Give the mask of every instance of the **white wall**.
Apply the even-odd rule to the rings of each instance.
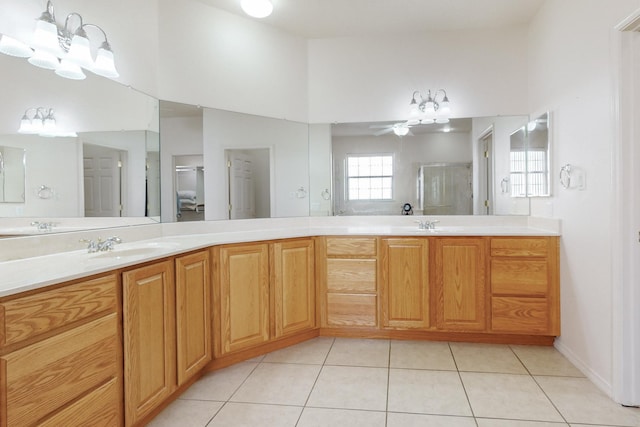
[[[307,49],[306,41],[274,29],[253,19],[243,18],[196,1],[159,0],[160,10],[160,26],[159,41],[161,48],[158,66],[160,77],[160,98],[179,102],[296,121],[307,122]]]
[[[214,109],[204,109],[204,133],[205,193],[206,205],[205,216],[207,220],[228,218],[227,203],[228,180],[224,149],[249,149],[266,148],[271,150],[272,161],[271,170],[271,217],[309,216],[309,169],[308,124],[275,119]],[[295,195],[301,186],[308,192],[304,198],[299,198]]]
[[[527,36],[525,27],[499,31],[476,31],[436,32],[398,36],[359,38],[318,39],[309,41],[309,122],[315,123],[388,121],[406,119],[412,94],[416,90],[426,91],[444,88],[450,98],[453,117],[470,117],[527,114],[527,58],[526,54]]]
[[[613,42],[614,26],[640,6],[638,0],[619,0],[605,3],[597,0],[547,0],[531,25],[528,48],[529,76],[528,92],[529,110],[535,113],[551,110],[553,198],[532,200],[532,214],[562,218],[561,268],[562,334],[556,345],[580,367],[603,389],[611,395],[613,358],[612,301],[614,286],[612,282],[612,223],[618,220],[612,216],[613,188],[612,152],[614,148],[615,118],[613,111],[615,67],[613,49],[617,48]],[[586,171],[587,185],[584,191],[561,189],[558,181],[559,167],[568,162]]]
[[[331,125],[327,124],[311,124],[309,127],[309,157],[310,179],[310,215],[315,216],[328,216],[333,215],[332,190],[332,184]]]

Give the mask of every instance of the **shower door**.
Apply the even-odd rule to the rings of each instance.
[[[420,207],[424,215],[473,215],[472,174],[471,163],[434,163],[420,166],[418,184]]]

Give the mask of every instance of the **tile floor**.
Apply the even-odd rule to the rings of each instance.
[[[149,424],[154,427],[237,427],[241,426],[260,427],[402,427],[425,426],[454,427],[533,427],[640,426],[640,409],[622,407],[609,399],[552,347],[540,347],[436,342],[351,339],[320,337],[303,343],[205,375]]]

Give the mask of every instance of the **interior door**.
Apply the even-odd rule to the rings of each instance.
[[[479,191],[480,200],[482,205],[480,213],[488,215],[493,215],[493,198],[492,183],[493,179],[492,174],[492,158],[493,128],[489,128],[479,139],[479,151],[480,155],[479,168]]]
[[[85,217],[121,217],[121,157],[122,153],[118,150],[106,147],[88,144],[83,144],[84,185]]]
[[[255,218],[255,189],[254,182],[253,163],[250,156],[238,150],[228,150],[227,162],[229,181],[229,219],[238,219]]]

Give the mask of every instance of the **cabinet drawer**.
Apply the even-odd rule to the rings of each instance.
[[[491,288],[493,294],[512,295],[545,296],[548,291],[548,265],[546,260],[495,259],[491,261]]]
[[[57,427],[61,426],[70,427],[81,427],[85,426],[100,427],[109,427],[121,425],[121,411],[119,403],[120,400],[118,382],[117,378],[112,378],[111,380],[81,398],[61,411],[39,424],[38,427]]]
[[[117,305],[117,279],[115,274],[99,278],[9,301],[0,304],[0,347],[17,343],[100,313],[115,312]]]
[[[549,332],[549,318],[548,301],[544,298],[492,297],[492,328],[493,332],[523,333],[526,334],[545,334]]]
[[[118,335],[118,314],[111,314],[3,356],[0,359],[0,373],[5,391],[3,398],[6,410],[1,416],[0,425],[11,426],[19,426],[32,425],[59,408],[82,397],[87,392],[95,389],[113,378],[118,377],[118,353],[120,346]]]
[[[491,238],[491,256],[510,257],[545,257],[549,254],[548,239],[544,238]]]
[[[375,295],[358,294],[335,294],[329,293],[327,296],[327,322],[329,326],[364,326],[375,327],[377,324],[377,300]]]
[[[376,292],[376,259],[327,259],[327,289],[331,291],[356,292]]]
[[[371,256],[376,256],[376,238],[370,237],[357,238],[335,237],[329,237],[326,239],[327,253],[328,256],[337,255]]]

